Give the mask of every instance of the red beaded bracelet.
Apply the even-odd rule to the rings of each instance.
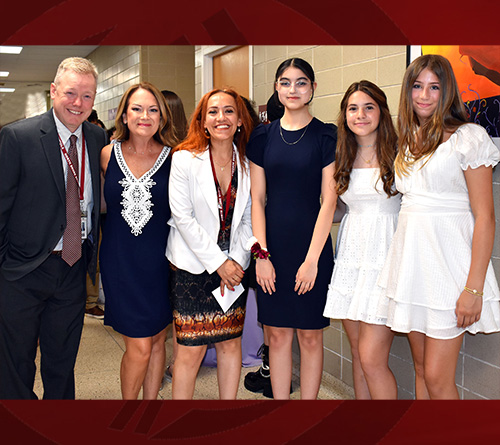
[[[256,260],[257,259],[266,259],[270,257],[270,253],[266,250],[262,249],[259,243],[257,242],[256,242],[252,245],[251,250],[252,258]]]

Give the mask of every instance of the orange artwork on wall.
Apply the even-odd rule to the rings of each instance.
[[[486,45],[458,45],[454,46],[421,46],[422,54],[440,54],[449,60],[453,68],[461,95],[469,114],[469,120],[483,126],[492,137],[500,137],[500,46]]]

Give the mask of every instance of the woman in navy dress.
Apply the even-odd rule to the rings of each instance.
[[[257,241],[252,249],[257,257],[256,274],[258,285],[258,319],[266,328],[269,338],[269,361],[274,398],[281,399],[289,398],[292,370],[292,340],[296,328],[301,354],[301,399],[316,399],[320,386],[323,363],[322,329],[329,325],[329,320],[322,316],[333,266],[333,251],[330,234],[336,203],[333,185],[333,165],[336,141],[336,126],[326,124],[313,117],[308,110],[316,87],[313,68],[305,60],[294,58],[285,61],[277,68],[275,85],[279,100],[284,107],[284,117],[267,125],[260,125],[253,132],[247,148],[247,155],[251,162],[252,228]]]
[[[168,185],[170,165],[170,147],[176,144],[170,112],[160,91],[150,83],[144,82],[130,87],[121,99],[116,118],[117,133],[115,142],[103,148],[101,155],[101,167],[104,178],[104,195],[107,207],[107,219],[102,240],[100,258],[103,287],[106,299],[105,323],[123,335],[126,349],[122,359],[120,376],[123,399],[137,399],[142,386],[144,399],[156,399],[165,367],[165,348],[166,328],[173,318],[169,303],[169,267],[164,255],[169,231],[168,220],[170,216],[168,201]]]

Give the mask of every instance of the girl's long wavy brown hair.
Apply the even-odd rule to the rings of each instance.
[[[139,89],[143,89],[149,91],[155,98],[158,103],[160,114],[160,124],[158,130],[154,136],[153,139],[163,145],[174,147],[179,141],[175,133],[172,122],[172,115],[164,97],[158,88],[148,82],[141,82],[131,86],[124,94],[121,99],[118,107],[115,122],[116,132],[115,136],[117,140],[123,141],[129,139],[130,133],[127,125],[123,121],[123,114],[126,113],[132,94]]]
[[[380,169],[380,178],[383,183],[384,192],[389,196],[394,196],[398,192],[393,188],[394,180],[394,161],[397,150],[397,136],[387,103],[386,94],[376,85],[366,79],[352,84],[347,90],[341,102],[338,120],[338,130],[334,178],[337,185],[337,194],[342,195],[348,188],[351,174],[358,150],[358,144],[354,134],[347,126],[346,115],[349,98],[353,93],[360,91],[371,97],[380,108],[380,116],[376,144],[376,153]]]
[[[242,123],[240,131],[235,133],[233,142],[236,145],[241,164],[243,167],[245,156],[245,150],[250,134],[254,127],[253,121],[241,96],[233,89],[228,88],[226,89],[215,89],[205,94],[201,99],[191,117],[187,136],[185,140],[175,147],[173,151],[184,150],[188,150],[194,153],[203,153],[210,141],[210,135],[206,135],[204,126],[207,110],[207,105],[210,98],[216,94],[220,93],[224,93],[232,96],[235,101],[237,114]]]
[[[467,113],[460,94],[451,64],[444,56],[429,54],[418,57],[408,67],[403,79],[399,105],[398,124],[399,139],[398,144],[398,153],[395,163],[395,171],[398,176],[407,175],[412,164],[421,158],[432,155],[443,140],[444,131],[454,131],[463,124],[467,122]],[[421,125],[413,108],[412,92],[416,79],[424,69],[428,69],[434,73],[439,80],[440,94],[438,105],[436,110],[431,118]],[[419,132],[419,139],[415,137]]]

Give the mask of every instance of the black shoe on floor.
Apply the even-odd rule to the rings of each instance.
[[[266,387],[270,387],[269,355],[269,350],[268,345],[262,344],[257,354],[257,355],[262,357],[262,364],[258,370],[251,372],[247,373],[244,379],[244,387],[248,390],[252,392],[257,393],[263,392]]]
[[[262,364],[260,368],[256,371],[247,373],[244,379],[244,387],[248,390],[252,392],[257,393],[264,391],[265,388],[271,385],[270,380],[269,367]]]
[[[263,395],[268,398],[273,398],[273,394],[270,376],[269,359],[269,348],[267,345],[263,344],[260,348],[257,355],[261,356],[263,361],[261,367],[256,371],[247,373],[244,379],[244,387],[251,392],[258,393],[262,392]],[[291,384],[290,391],[290,395],[293,391],[293,388]]]

